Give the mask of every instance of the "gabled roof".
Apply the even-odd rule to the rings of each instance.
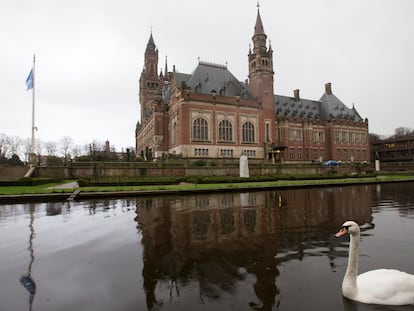
[[[333,118],[338,119],[342,119],[358,121],[362,121],[362,119],[358,113],[355,108],[349,108],[333,94],[329,92],[325,92],[320,99],[322,110],[322,118],[327,120]]]

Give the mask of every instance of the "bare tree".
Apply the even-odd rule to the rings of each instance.
[[[35,142],[35,150],[36,154],[41,155],[42,153],[44,142],[42,140],[38,139]]]
[[[73,146],[73,142],[72,138],[68,137],[69,136],[64,136],[60,141],[61,146],[64,157],[66,162],[68,158],[70,155],[69,151],[72,147]]]
[[[81,147],[79,145],[75,145],[72,149],[73,155],[75,158],[80,156],[82,154]]]
[[[31,151],[31,140],[30,138],[26,138],[25,140],[24,138],[23,145],[24,156],[24,160],[26,163],[29,159],[29,155]]]
[[[403,137],[413,133],[412,129],[411,129],[407,127],[399,127],[394,130],[394,134],[393,136],[394,138]]]
[[[9,144],[10,156],[14,154],[17,155],[19,154],[20,149],[22,145],[22,141],[19,137],[15,136],[11,136],[10,138],[9,136]]]
[[[6,134],[0,133],[0,158],[5,158],[6,156],[8,138]]]
[[[45,143],[45,147],[47,152],[47,155],[50,156],[56,155],[57,149],[57,147],[56,142],[50,141]]]

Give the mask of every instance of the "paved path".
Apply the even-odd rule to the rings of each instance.
[[[68,183],[55,186],[47,188],[50,189],[60,189],[75,188],[79,188],[79,186],[77,182],[75,181],[76,182],[72,182]]]

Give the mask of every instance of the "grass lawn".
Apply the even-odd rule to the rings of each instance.
[[[118,186],[115,184],[112,186],[100,186],[75,188],[50,188],[59,185],[54,183],[32,186],[0,186],[0,195],[40,194],[57,193],[70,193],[78,189],[84,192],[119,192],[123,191],[148,192],[156,192],[161,190],[178,191],[216,190],[231,189],[242,189],[290,187],[309,186],[332,185],[363,183],[371,183],[393,181],[414,181],[414,176],[406,175],[384,175],[384,176],[352,178],[301,180],[284,180],[260,182],[228,183],[200,184],[161,185],[135,186]],[[66,183],[71,181],[64,181]]]

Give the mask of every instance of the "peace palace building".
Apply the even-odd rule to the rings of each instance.
[[[267,41],[259,9],[252,39],[253,45],[248,54],[248,80],[241,82],[228,70],[227,66],[200,62],[191,74],[176,72],[175,67],[169,72],[166,61],[164,73],[158,74],[158,51],[151,33],[145,52],[145,64],[139,80],[139,95],[141,115],[136,128],[136,155],[145,159],[165,158],[171,156],[186,158],[236,158],[245,155],[250,159],[267,163],[282,161],[286,163],[309,162],[316,160],[369,161],[368,120],[363,120],[354,107],[349,108],[334,95],[330,83],[325,84],[325,92],[319,100],[301,99],[299,90],[294,90],[292,97],[274,94],[273,49]]]

